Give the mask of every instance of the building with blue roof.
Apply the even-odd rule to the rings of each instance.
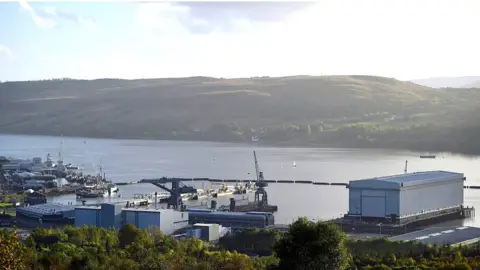
[[[359,217],[365,220],[373,220],[392,219],[396,221],[419,219],[420,216],[433,216],[439,214],[446,214],[458,211],[462,208],[464,201],[464,189],[463,189],[465,178],[463,174],[459,173],[443,171],[428,171],[426,172],[406,173],[404,174],[350,181],[349,184],[349,209],[348,216],[353,217]]]

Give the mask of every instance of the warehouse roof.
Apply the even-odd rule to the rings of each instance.
[[[463,179],[463,174],[459,173],[443,171],[427,171],[425,172],[420,172],[410,173],[388,176],[378,177],[366,179],[352,181],[351,180],[349,184],[350,188],[361,187],[365,187],[392,188],[399,188],[405,186],[410,186],[430,183],[435,182],[449,181]]]
[[[380,177],[376,178],[378,180],[399,183],[413,182],[423,180],[436,180],[443,179],[449,177],[462,175],[463,174],[453,172],[441,171],[428,171],[424,172],[417,172],[397,175]]]
[[[476,227],[457,227],[452,226],[448,227],[434,227],[423,230],[405,234],[396,236],[389,238],[389,240],[394,241],[416,241],[425,244],[429,244],[444,245],[448,244],[452,245],[467,244],[471,244],[480,241],[480,228]]]
[[[35,205],[31,205],[22,207],[18,207],[17,210],[27,211],[32,212],[46,214],[57,213],[67,211],[72,211],[76,208],[75,207],[71,205],[53,204],[39,204]]]

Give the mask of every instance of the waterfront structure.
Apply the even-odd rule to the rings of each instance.
[[[24,218],[36,220],[40,220],[43,222],[50,222],[67,223],[74,218],[75,214],[75,210],[74,206],[70,205],[54,204],[39,204],[35,205],[31,205],[22,207],[16,207],[16,218]]]
[[[106,203],[99,206],[77,206],[75,209],[75,221],[74,223],[76,227],[87,226],[93,226],[109,228],[120,228],[122,224],[122,205],[118,204],[108,204]]]
[[[122,210],[122,219],[124,224],[130,224],[134,225],[138,228],[142,229],[146,229],[150,227],[156,227],[160,229],[165,234],[169,235],[178,230],[187,226],[188,226],[188,212],[182,212],[169,209],[137,209],[130,208]]]
[[[274,225],[274,217],[272,213],[264,212],[228,212],[218,211],[207,209],[187,209],[189,216],[189,224],[205,223],[210,224],[218,224],[223,226],[232,228],[233,230],[238,229],[254,227],[259,228],[265,228],[268,226]]]
[[[448,227],[434,227],[418,231],[400,235],[395,236],[388,239],[391,241],[415,241],[424,244],[439,245],[437,246],[450,245],[454,246],[457,245],[469,245],[480,241],[480,228],[476,227],[462,227],[450,226]]]
[[[403,223],[425,218],[462,211],[463,209],[464,198],[463,185],[465,178],[463,174],[459,173],[443,171],[430,171],[426,172],[408,173],[405,174],[350,181],[349,186],[349,208],[348,217],[359,218],[365,221],[378,221],[389,220],[393,223]]]
[[[75,208],[75,226],[79,227],[84,225],[91,226],[95,226],[109,228],[119,228],[126,224],[131,224],[136,226],[137,228],[144,229],[152,227],[157,227],[163,232],[168,235],[179,229],[188,226],[188,213],[167,209],[147,209],[125,208],[120,204],[107,204],[107,203],[100,206],[79,206]]]

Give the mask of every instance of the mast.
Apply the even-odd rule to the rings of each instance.
[[[58,163],[64,162],[63,161],[63,142],[64,144],[63,138],[63,134],[61,134],[62,140],[61,138],[60,146],[58,154]]]
[[[97,178],[99,174],[101,178],[102,169],[100,164],[100,166],[98,169],[97,167],[93,161],[93,159],[91,157],[90,150],[89,152],[88,146],[86,141],[84,141],[85,148],[88,156],[91,160],[93,169],[94,169],[97,174]]]

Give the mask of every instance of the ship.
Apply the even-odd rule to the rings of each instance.
[[[234,187],[232,186],[228,186],[225,184],[223,184],[220,188],[216,190],[212,193],[212,197],[216,198],[216,197],[220,196],[224,196],[233,195],[235,191]]]
[[[118,192],[119,191],[118,187],[115,184],[111,183],[106,184],[108,185],[102,184],[86,185],[85,184],[83,188],[77,190],[76,193],[77,198],[94,198],[109,197]]]
[[[83,187],[85,188],[78,189],[75,194],[77,198],[97,198],[108,197],[109,194],[107,188],[91,187]]]
[[[421,155],[420,158],[425,159],[434,159],[437,157],[434,155]]]
[[[255,183],[249,182],[243,185],[238,183],[235,187],[234,192],[234,194],[245,194],[250,193],[255,191],[256,187]]]

